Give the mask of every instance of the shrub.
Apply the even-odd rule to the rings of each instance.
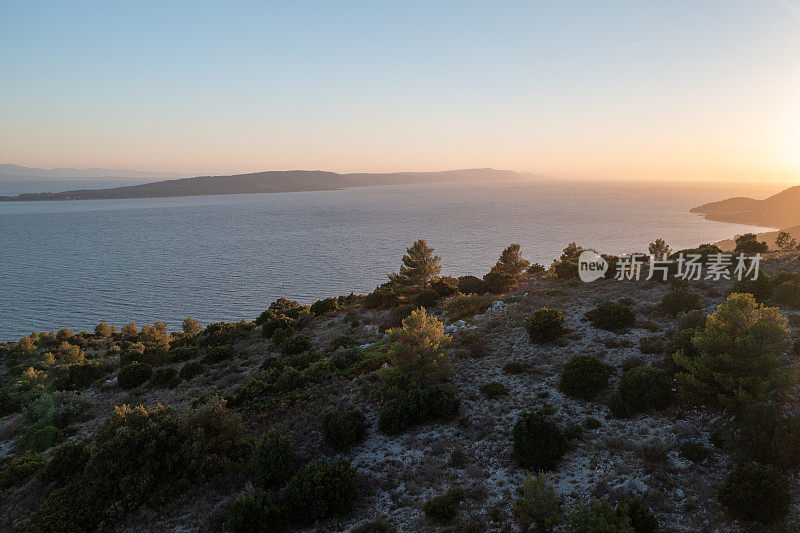
[[[503,368],[503,372],[514,375],[521,374],[527,371],[527,367],[524,363],[517,361],[512,361],[505,364]]]
[[[466,276],[462,276],[458,278],[458,292],[465,294],[482,294],[486,292],[481,279],[475,276],[468,275]]]
[[[58,379],[55,384],[55,387],[60,390],[78,390],[87,388],[95,382],[105,376],[106,371],[101,363],[87,361],[82,363],[68,365],[66,375]]]
[[[519,490],[519,495],[514,503],[513,508],[517,521],[523,531],[528,531],[533,527],[540,531],[549,531],[559,524],[560,518],[560,499],[549,483],[545,473],[540,473],[534,476],[527,474]]]
[[[584,420],[583,427],[589,430],[597,429],[603,426],[602,422],[596,418],[592,417],[588,417]]]
[[[572,357],[566,364],[561,374],[559,384],[560,390],[568,395],[588,400],[594,398],[602,390],[608,387],[608,381],[612,371],[612,367],[594,356],[584,355],[578,355]]]
[[[188,317],[182,321],[182,331],[187,335],[194,335],[201,332],[203,328],[199,321],[190,317]]]
[[[277,429],[272,429],[262,435],[255,445],[250,462],[250,468],[251,478],[257,486],[268,489],[280,486],[296,471],[296,456],[293,441]]]
[[[86,420],[91,417],[91,412],[94,402],[89,394],[69,391],[57,391],[50,393],[45,393],[27,406],[24,410],[25,414],[36,423],[43,425],[51,425],[63,429],[75,422]]]
[[[152,370],[150,366],[144,363],[134,362],[133,362],[119,370],[118,376],[118,386],[124,389],[131,389],[139,386],[149,381],[152,374]]]
[[[767,402],[749,407],[740,418],[740,428],[737,445],[747,454],[749,458],[760,463],[769,464],[786,470],[796,468],[800,463],[800,418],[794,415],[785,416],[781,408],[773,402]]]
[[[358,347],[340,347],[333,353],[332,360],[335,367],[340,370],[343,370],[361,359],[362,353]]]
[[[617,514],[629,518],[634,533],[657,533],[659,530],[659,525],[657,520],[648,507],[636,498],[631,498],[619,504],[616,510]]]
[[[669,316],[677,316],[679,313],[702,309],[702,300],[700,295],[692,291],[684,285],[677,285],[662,298],[659,306],[662,312]]]
[[[646,363],[642,357],[638,356],[628,356],[621,362],[620,367],[623,372],[626,372],[631,369],[640,366],[644,366]]]
[[[694,336],[692,342],[698,353],[694,358],[679,351],[672,358],[683,371],[677,375],[684,397],[691,401],[725,406],[730,405],[741,407],[749,403],[761,401],[770,390],[782,388],[787,380],[780,355],[789,347],[789,333],[786,319],[781,316],[777,308],[768,308],[756,302],[751,294],[733,294],[707,320],[705,328]]]
[[[382,286],[364,297],[363,305],[367,309],[388,309],[396,305],[399,301],[399,294],[392,286]]]
[[[112,328],[108,323],[102,322],[94,328],[95,335],[102,338],[106,338],[110,336],[115,332],[115,328]]]
[[[697,441],[685,441],[680,445],[679,451],[681,456],[695,463],[702,463],[707,458],[710,453],[710,450]]]
[[[241,463],[250,452],[251,446],[249,434],[240,417],[227,409],[224,402],[217,398],[192,409],[178,412],[159,406],[151,410],[141,406],[132,408],[126,405],[116,408],[112,416],[96,430],[92,457],[87,464],[85,486],[94,488],[105,503],[120,502],[124,508],[129,509],[147,501],[158,502],[175,497],[176,491],[190,483],[231,468]]]
[[[775,291],[775,299],[782,305],[790,307],[794,309],[800,309],[800,282],[786,282],[778,285]]]
[[[484,276],[483,281],[484,288],[489,292],[498,293],[505,292],[516,284],[519,277],[531,264],[521,256],[519,244],[511,244],[502,252],[498,261],[492,268],[489,273]]]
[[[312,304],[310,308],[310,312],[314,315],[320,316],[329,312],[335,311],[339,309],[339,306],[337,298],[332,298],[332,297],[316,301]]]
[[[302,335],[294,335],[281,344],[282,353],[286,355],[296,355],[305,352],[314,348],[313,344],[310,338]]]
[[[270,493],[262,490],[256,490],[250,493],[239,496],[231,504],[227,511],[228,524],[231,530],[236,533],[257,533],[265,531],[280,531],[285,527],[287,518],[287,511],[285,507],[276,501]]]
[[[557,309],[545,308],[540,308],[525,320],[525,327],[531,340],[538,343],[550,342],[554,340],[564,333],[564,324],[565,318],[564,313]]]
[[[325,460],[318,460],[305,466],[303,470],[294,476],[286,486],[285,492],[291,518],[298,524],[309,524],[316,520],[322,519],[341,514],[349,510],[357,497],[356,470],[347,461],[341,460],[334,462],[329,462]]]
[[[11,460],[0,478],[0,488],[7,488],[16,485],[25,480],[45,466],[45,460],[39,455],[30,451],[27,451],[19,456]]]
[[[665,372],[661,370],[645,366],[638,366],[624,373],[617,389],[612,396],[610,403],[610,410],[615,416],[626,418],[655,409],[661,409],[670,405],[672,401],[672,392],[670,383]]]
[[[446,276],[438,279],[431,283],[431,289],[435,291],[441,297],[449,296],[459,291],[459,280],[452,277]]]
[[[163,367],[155,370],[152,375],[150,381],[153,386],[168,388],[173,388],[179,384],[180,380],[178,376],[178,372],[175,368],[169,367]]]
[[[484,384],[480,387],[480,391],[487,397],[491,399],[507,396],[509,395],[509,391],[502,383],[495,381]]]
[[[581,533],[598,533],[602,532],[617,533],[637,533],[632,525],[631,520],[626,514],[620,513],[606,500],[593,499],[587,502],[580,502],[564,517],[567,523],[566,531]]]
[[[757,240],[757,235],[752,233],[748,233],[736,237],[735,240],[736,245],[734,253],[738,254],[741,253],[750,255],[767,253],[768,249],[768,246],[766,242]]]
[[[333,339],[330,344],[328,348],[328,352],[334,352],[340,348],[357,348],[358,344],[356,340],[350,336],[344,335],[340,335]]]
[[[634,325],[636,317],[634,310],[628,305],[622,302],[614,302],[606,301],[600,303],[593,309],[587,312],[585,316],[594,327],[601,329],[612,331],[619,331],[630,327]]]
[[[719,493],[719,500],[733,515],[742,520],[772,523],[783,517],[788,512],[790,503],[789,483],[785,476],[775,467],[753,463],[736,467],[729,475]]]
[[[443,305],[446,317],[448,322],[454,322],[460,320],[467,320],[478,314],[481,314],[491,307],[496,298],[487,294],[461,294],[459,293],[447,299]]]
[[[466,497],[465,490],[458,488],[448,490],[445,494],[435,496],[426,502],[423,509],[426,517],[439,524],[446,524],[452,521],[457,514],[460,503]]]
[[[707,320],[707,315],[698,309],[693,311],[683,312],[678,314],[677,325],[677,330],[693,329],[704,328]]]
[[[217,346],[227,344],[233,344],[249,334],[250,331],[255,327],[255,323],[251,322],[239,321],[241,322],[230,323],[222,322],[209,324],[199,335],[198,347]]]
[[[59,429],[51,425],[35,424],[25,432],[20,440],[19,444],[21,448],[37,452],[45,451],[53,446],[62,439],[63,436]]]
[[[401,395],[386,402],[379,416],[378,426],[381,431],[390,435],[399,434],[409,426],[439,420],[447,420],[453,417],[458,410],[460,402],[452,389],[442,386],[432,386],[424,389],[412,388]]]
[[[203,359],[203,363],[207,365],[216,364],[234,358],[234,353],[233,348],[228,344],[224,345],[209,347],[205,356]]]
[[[197,356],[199,351],[197,347],[193,345],[187,346],[171,346],[167,353],[167,362],[172,363],[183,362],[192,359]]]
[[[179,378],[182,380],[190,380],[198,375],[202,374],[204,371],[204,366],[201,362],[197,361],[192,361],[184,364],[179,373]]]
[[[639,346],[640,351],[644,354],[658,354],[663,353],[665,346],[664,338],[661,336],[651,336],[649,337],[644,337],[640,339]]]
[[[744,293],[751,294],[759,302],[764,302],[773,296],[775,289],[766,273],[761,272],[757,279],[744,279],[735,282],[732,290],[732,294],[737,293],[743,294]]]
[[[362,441],[366,435],[366,426],[364,414],[357,410],[351,410],[343,414],[335,410],[331,410],[324,414],[322,421],[322,428],[324,437],[327,444],[338,451],[345,451],[354,445]]]
[[[39,479],[44,483],[54,483],[59,486],[63,486],[68,484],[81,476],[90,457],[90,453],[84,442],[65,442],[55,449],[52,457],[39,475]]]
[[[422,307],[434,307],[440,298],[439,293],[429,287],[416,292],[412,298],[413,308]]]
[[[448,362],[442,351],[451,338],[444,333],[444,326],[436,317],[428,315],[424,308],[420,308],[402,321],[402,327],[386,331],[392,344],[390,364],[408,374],[412,380],[423,378],[440,369]]]
[[[30,533],[71,532],[91,531],[96,529],[103,517],[103,506],[99,498],[95,497],[92,491],[86,489],[83,477],[68,485],[57,489],[50,493],[40,506],[32,521],[29,529]]]
[[[567,439],[565,435],[557,425],[541,412],[529,412],[524,414],[517,420],[512,431],[514,456],[521,467],[533,470],[549,470],[554,468],[567,450]]]

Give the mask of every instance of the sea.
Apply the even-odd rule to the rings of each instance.
[[[675,250],[767,228],[709,221],[688,212],[695,205],[743,194],[761,198],[786,188],[776,184],[546,180],[520,182],[381,186],[329,191],[146,199],[0,203],[0,341],[16,340],[27,333],[65,328],[91,331],[101,320],[119,326],[134,320],[139,326],[159,320],[176,330],[186,316],[205,323],[254,319],[277,298],[284,297],[304,303],[339,294],[368,293],[399,269],[404,251],[415,240],[423,237],[441,258],[443,275],[484,275],[509,243],[519,243],[527,259],[548,266],[570,241],[608,253],[646,252],[648,243],[663,237]],[[0,195],[44,191],[40,185],[0,185]]]

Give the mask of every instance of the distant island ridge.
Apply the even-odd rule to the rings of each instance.
[[[704,215],[705,219],[723,222],[728,222],[784,229],[800,225],[800,186],[795,186],[762,200],[744,197],[738,197],[705,204],[693,208],[690,212]]]
[[[512,171],[481,168],[431,172],[361,173],[340,174],[335,172],[302,170],[272,171],[222,176],[204,176],[173,179],[136,185],[98,189],[75,190],[60,192],[27,193],[14,196],[0,196],[0,201],[49,201],[72,200],[124,199],[242,194],[317,191],[384,185],[401,185],[425,183],[443,183],[477,181],[499,181],[524,179],[524,175]]]

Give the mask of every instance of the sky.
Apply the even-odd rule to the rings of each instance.
[[[338,171],[390,171],[493,167],[561,177],[637,179],[800,181],[800,0],[471,2],[303,1],[44,2],[0,0],[0,162],[39,167],[100,167],[210,174],[280,169],[318,169]]]

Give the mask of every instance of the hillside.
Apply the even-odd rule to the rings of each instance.
[[[780,231],[773,231],[769,232],[757,233],[757,241],[765,241],[771,250],[776,248],[776,239]],[[736,246],[735,239],[725,239],[725,240],[714,243],[726,252],[730,252],[734,250]],[[800,225],[783,229],[794,238],[800,241]]]
[[[756,225],[781,229],[800,225],[800,186],[795,186],[763,200],[739,197],[705,204],[691,209],[692,213],[703,214],[706,219],[717,221]]]
[[[658,305],[672,290],[669,283],[601,281],[585,283],[535,271],[521,275],[515,287],[503,293],[465,295],[451,291],[481,290],[479,278],[453,279],[398,297],[385,287],[367,297],[351,296],[319,301],[310,308],[280,299],[253,323],[215,324],[169,334],[160,326],[100,328],[94,333],[63,331],[37,334],[0,347],[2,429],[0,448],[3,463],[0,530],[48,530],[41,524],[80,525],[79,529],[215,531],[300,530],[344,531],[364,525],[363,531],[438,531],[446,524],[458,531],[516,531],[521,517],[515,505],[527,472],[515,450],[515,427],[527,412],[540,411],[561,437],[546,442],[543,455],[564,447],[548,461],[548,482],[562,502],[554,512],[566,521],[594,498],[607,499],[619,511],[632,499],[651,511],[660,528],[671,531],[765,531],[764,526],[744,524],[720,503],[718,494],[730,471],[742,460],[733,417],[724,410],[673,401],[623,415],[611,409],[625,372],[642,366],[655,368],[678,391],[665,359],[666,341],[679,342],[681,322]],[[438,363],[428,371],[438,396],[427,419],[413,423],[401,413],[427,396],[405,404],[402,382],[415,367],[396,372],[403,332],[414,327],[405,317],[419,304],[432,316],[419,331],[434,340],[437,326],[453,339],[428,345]],[[597,383],[595,394],[566,393],[561,381],[568,361],[576,355],[597,355],[607,383]],[[564,315],[564,330],[550,342],[535,342],[525,327],[526,319],[542,308],[560,309]],[[586,314],[608,300],[619,301],[635,315],[623,328],[604,329]],[[704,313],[713,313],[731,289],[731,283],[690,282]],[[297,480],[303,466],[321,460],[356,470],[315,478],[312,498]],[[792,499],[788,516],[769,531],[797,530],[800,524],[800,484],[789,467]],[[292,444],[272,435],[268,449],[286,451],[247,461],[253,440],[271,428],[281,431]],[[769,254],[766,269],[798,271],[796,255]],[[351,428],[325,415],[330,410],[360,412]],[[780,305],[798,336],[800,299],[792,306]],[[784,434],[781,447],[789,461],[800,435]],[[159,405],[168,410],[118,409],[114,406]],[[60,445],[85,441],[89,451]],[[800,391],[796,385],[783,397],[795,399]],[[415,332],[413,347],[423,346]]]
[[[331,172],[298,170],[286,171],[273,171],[227,176],[206,176],[176,179],[138,185],[103,189],[70,191],[55,193],[32,193],[15,196],[0,196],[0,201],[40,201],[171,197],[240,194],[333,190],[354,187],[382,185],[397,185],[421,183],[435,183],[488,180],[494,181],[520,179],[520,175],[512,171],[488,169],[468,169],[437,172],[363,173],[339,174]]]

